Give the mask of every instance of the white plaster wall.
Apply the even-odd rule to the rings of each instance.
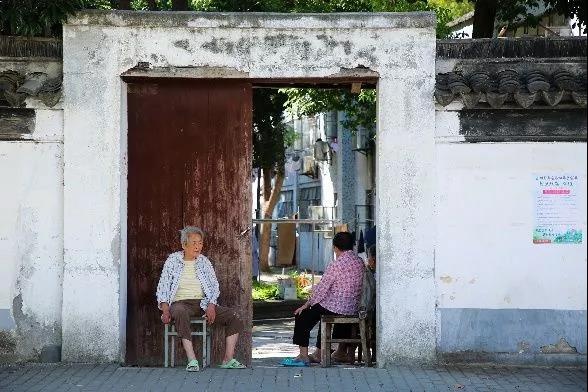
[[[585,143],[519,143],[443,144],[436,145],[437,181],[437,222],[435,256],[435,274],[439,308],[476,308],[499,309],[509,308],[586,310],[586,274],[587,270],[586,247],[586,174],[587,152]],[[537,245],[532,242],[534,215],[534,173],[577,173],[583,181],[580,203],[582,213],[579,217],[583,224],[584,242],[580,244]]]
[[[377,336],[379,366],[394,362],[417,361],[433,361],[435,357],[435,297],[429,294],[434,292],[434,227],[433,198],[435,173],[434,118],[434,104],[431,98],[434,85],[435,41],[423,45],[423,52],[428,53],[428,57],[414,65],[422,72],[420,77],[409,72],[396,74],[386,79],[381,78],[378,85],[377,144],[376,184],[377,188],[376,207],[378,270],[377,324],[379,332]],[[411,108],[401,111],[400,107]]]
[[[126,117],[121,100],[122,82],[119,75],[143,60],[155,67],[195,67],[195,73],[209,77],[233,76],[259,78],[296,77],[327,77],[361,65],[380,74],[378,115],[381,169],[393,169],[401,189],[390,185],[387,175],[378,176],[381,233],[387,240],[380,243],[380,265],[395,271],[405,265],[407,274],[398,274],[396,280],[380,281],[380,290],[388,300],[380,306],[381,329],[378,362],[381,367],[391,360],[431,360],[434,356],[434,297],[426,298],[419,294],[433,291],[433,237],[420,234],[427,231],[432,217],[432,181],[434,113],[433,99],[435,49],[434,14],[394,14],[296,15],[153,13],[94,13],[80,14],[70,19],[64,27],[65,151],[65,209],[64,218],[65,266],[63,312],[64,356],[65,360],[120,360],[124,354],[119,348],[122,340],[120,282],[120,254],[126,253],[120,227],[127,217],[122,202],[126,197],[121,175],[125,173],[126,149],[121,148],[121,140],[127,140],[123,126]],[[397,253],[387,244],[388,238],[405,250]],[[90,307],[86,293],[93,294]],[[405,187],[401,182],[414,176]],[[413,196],[406,200],[405,191]]]
[[[64,126],[66,142],[64,148],[64,279],[63,302],[63,359],[83,361],[119,360],[124,353],[122,345],[124,328],[121,324],[123,307],[119,295],[125,282],[122,278],[120,265],[121,251],[120,225],[126,226],[126,215],[121,215],[121,205],[126,202],[126,195],[121,195],[121,181],[125,168],[121,167],[121,136],[122,84],[118,78],[106,78],[103,85],[97,82],[96,78],[84,73],[66,73],[66,60],[74,56],[64,55],[64,88],[67,92],[64,102],[65,113]],[[105,94],[89,94],[90,91],[103,91]]]
[[[36,110],[35,129],[31,135],[27,135],[28,141],[0,141],[0,212],[0,274],[4,281],[0,287],[0,309],[8,309],[11,319],[7,324],[16,343],[16,359],[37,359],[44,346],[61,344],[61,310],[63,263],[63,153],[62,138],[63,114],[61,110]]]

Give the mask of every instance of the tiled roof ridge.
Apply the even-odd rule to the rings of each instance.
[[[35,97],[49,107],[55,106],[60,99],[62,94],[62,77],[50,78],[45,72],[32,72],[24,74],[13,70],[0,71],[0,101],[6,101],[11,107],[23,107],[28,97]]]
[[[465,74],[461,72],[438,73],[436,77],[435,94],[436,101],[442,106],[446,106],[456,99],[460,99],[466,108],[470,109],[476,107],[483,98],[493,108],[500,108],[506,101],[512,101],[522,108],[528,108],[537,103],[542,102],[551,107],[557,106],[563,100],[568,100],[580,107],[585,108],[587,99],[587,76],[586,71],[576,73],[563,69],[556,70],[550,73],[533,69],[523,72],[510,68],[506,68],[493,72],[489,72],[485,70],[478,70]]]
[[[62,58],[63,48],[63,43],[61,38],[30,37],[22,36],[10,36],[0,35],[0,57],[33,58]]]
[[[485,59],[509,59],[532,58],[541,59],[572,58],[587,58],[587,36],[561,37],[536,37],[461,39],[437,39],[436,44],[436,60],[451,59]]]

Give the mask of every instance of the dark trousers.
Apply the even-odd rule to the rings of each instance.
[[[310,332],[320,320],[322,315],[339,315],[324,308],[320,305],[316,304],[302,311],[299,315],[295,316],[295,324],[294,329],[293,344],[303,347],[309,347]],[[336,324],[333,329],[333,338],[341,339],[350,337],[351,333],[351,324]],[[321,329],[319,324],[318,337],[317,335],[316,345],[317,349],[321,347]]]

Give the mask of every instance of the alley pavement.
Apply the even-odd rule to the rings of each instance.
[[[319,367],[301,368],[284,368],[276,366],[254,365],[251,369],[233,370],[209,368],[197,373],[188,373],[182,368],[144,368],[84,364],[62,365],[49,365],[32,364],[21,366],[0,366],[0,391],[56,391],[173,391],[216,392],[237,391],[241,392],[256,391],[333,391],[337,392],[360,391],[516,391],[524,392],[545,391],[563,392],[586,391],[586,372],[580,369],[526,368],[488,366],[472,367],[453,366],[449,367],[394,367],[389,369],[333,367],[324,369]]]
[[[472,391],[557,392],[587,391],[586,369],[567,368],[517,367],[495,366],[442,366],[432,367],[398,366],[385,369],[338,365],[330,368],[315,366],[307,368],[285,368],[278,365],[283,358],[295,355],[298,350],[291,343],[293,320],[255,322],[253,333],[253,360],[251,368],[227,370],[215,368],[207,368],[197,373],[187,373],[181,365],[175,368],[151,368],[123,367],[112,364],[35,364],[0,366],[0,392],[43,391],[49,392],[84,391],[179,391],[203,392],[322,391],[344,392],[397,391],[401,392],[440,391],[468,392]],[[310,336],[316,336],[316,330]]]

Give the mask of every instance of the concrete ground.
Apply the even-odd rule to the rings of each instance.
[[[283,358],[298,356],[298,348],[292,344],[292,333],[294,326],[294,319],[268,320],[254,321],[253,334],[253,343],[252,362],[253,366],[267,366],[278,365]],[[311,347],[315,347],[318,326],[312,330],[310,343]]]
[[[333,391],[338,392],[361,391],[508,391],[523,392],[546,391],[560,392],[587,391],[586,369],[491,366],[442,366],[432,367],[398,366],[387,369],[367,368],[340,365],[325,369],[318,366],[307,368],[285,368],[278,365],[282,358],[295,355],[298,351],[291,343],[293,320],[283,320],[279,322],[263,321],[254,326],[254,346],[252,367],[244,370],[224,370],[216,368],[208,368],[198,373],[188,373],[181,367],[173,368],[139,368],[100,364],[36,364],[0,366],[0,391],[199,391],[239,391]]]

